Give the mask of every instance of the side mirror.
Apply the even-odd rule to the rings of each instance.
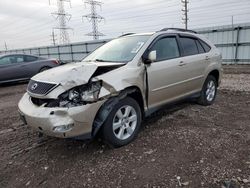
[[[144,63],[147,64],[149,64],[155,61],[156,61],[156,51],[151,51],[148,55],[148,56]]]

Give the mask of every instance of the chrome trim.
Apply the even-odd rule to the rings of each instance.
[[[60,84],[52,82],[47,82],[36,80],[34,80],[32,81],[46,83],[51,84],[55,84],[55,86],[53,87],[44,94],[39,94],[41,95],[33,93],[28,91],[28,87],[26,90],[29,95],[34,96],[34,97],[45,96],[61,84],[59,83]]]
[[[189,79],[179,82],[165,86],[158,88],[152,90],[153,92],[165,89],[171,87],[175,86],[176,85],[191,81],[205,77],[202,75],[200,76],[199,76]]]

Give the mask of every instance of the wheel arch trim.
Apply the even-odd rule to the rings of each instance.
[[[93,139],[95,137],[106,120],[108,116],[113,109],[116,104],[122,99],[123,99],[128,96],[134,99],[134,98],[130,96],[134,93],[140,93],[141,97],[143,97],[142,96],[141,92],[139,88],[135,86],[130,86],[132,87],[125,88],[124,90],[120,91],[118,95],[110,98],[100,107],[96,115],[93,123],[92,132],[91,134]],[[139,103],[138,103],[141,109],[141,110],[143,109]],[[143,98],[141,99],[143,103]],[[143,113],[145,111],[142,111],[142,115]],[[137,99],[136,102],[138,102]]]

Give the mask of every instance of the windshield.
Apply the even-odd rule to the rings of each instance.
[[[150,35],[139,35],[135,36],[128,36],[115,39],[105,44],[96,50],[84,59],[82,60],[85,61],[89,61],[110,62],[128,62],[132,60],[145,43],[148,39],[149,39]]]

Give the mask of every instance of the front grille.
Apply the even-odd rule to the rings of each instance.
[[[41,95],[46,95],[48,93],[58,85],[51,83],[37,82],[39,81],[30,80],[29,85],[28,83],[27,91],[32,94]]]

